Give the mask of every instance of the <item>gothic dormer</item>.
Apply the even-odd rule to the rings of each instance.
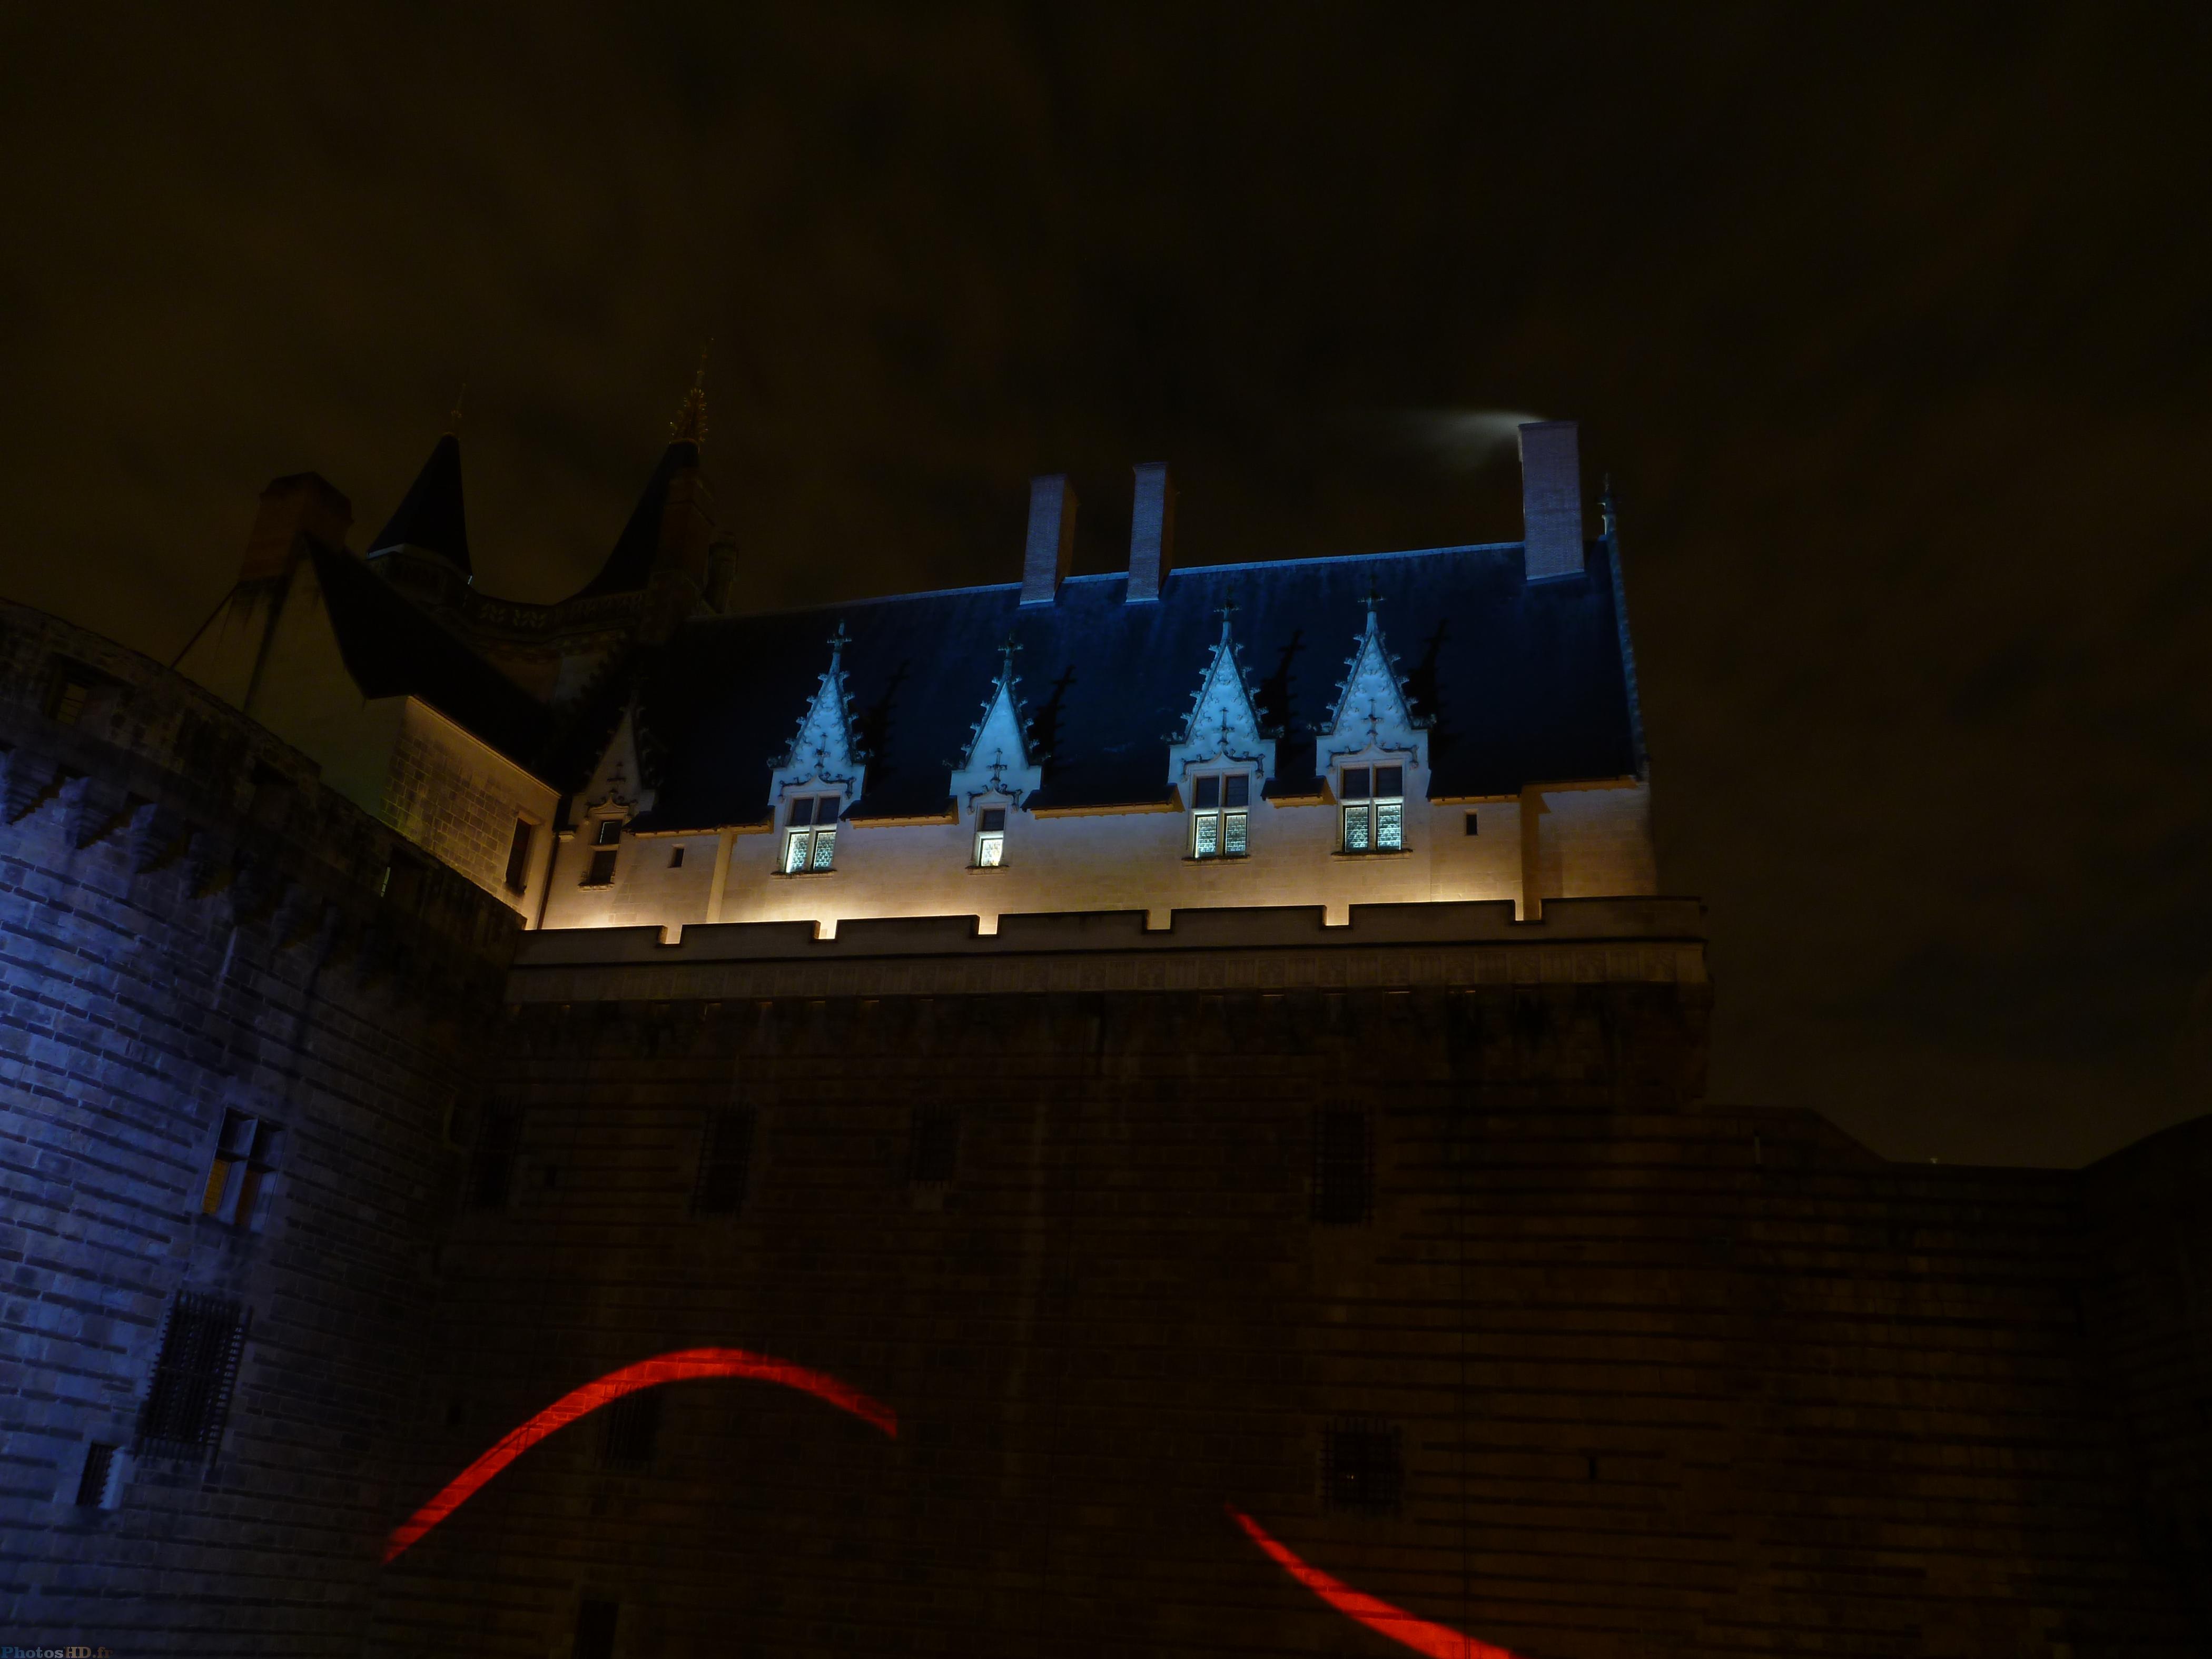
[[[848,638],[842,623],[829,641],[833,653],[827,671],[818,678],[817,688],[800,720],[793,741],[772,774],[769,797],[771,805],[794,793],[839,795],[842,810],[848,809],[862,795],[866,757],[855,733],[854,714],[842,654]]]
[[[1261,785],[1274,775],[1276,740],[1263,733],[1258,713],[1255,689],[1244,668],[1229,619],[1235,607],[1223,605],[1221,630],[1180,734],[1170,741],[1168,781],[1180,787],[1195,768],[1246,769],[1255,773]]]
[[[1387,648],[1377,613],[1378,600],[1370,593],[1364,629],[1358,637],[1328,722],[1316,732],[1316,769],[1326,777],[1332,765],[1354,758],[1395,762],[1425,771],[1428,764],[1428,730],[1433,721],[1415,711],[1395,660]]]
[[[1013,664],[1018,647],[1011,636],[1001,647],[1001,667],[967,743],[963,760],[951,770],[950,788],[957,810],[965,815],[985,796],[999,798],[1006,806],[1018,806],[1042,785],[1042,755],[1036,750]]]

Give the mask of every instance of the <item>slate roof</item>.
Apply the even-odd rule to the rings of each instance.
[[[764,820],[769,781],[830,658],[827,638],[841,621],[851,634],[843,655],[860,738],[871,753],[856,817],[924,817],[945,810],[949,775],[993,687],[1003,639],[1014,634],[1022,696],[1047,763],[1034,807],[1087,807],[1159,802],[1168,794],[1167,752],[1210,659],[1225,600],[1267,721],[1280,729],[1275,795],[1314,789],[1314,730],[1328,721],[1373,586],[1385,635],[1430,735],[1432,795],[1508,795],[1527,784],[1640,775],[1643,759],[1612,544],[1590,543],[1584,577],[1531,586],[1524,581],[1520,544],[1176,569],[1158,603],[1125,604],[1125,574],[1071,578],[1054,605],[1022,607],[1015,584],[860,601],[795,612],[694,621],[635,665],[642,739],[649,740],[658,793],[651,826],[686,830]]]
[[[414,695],[526,768],[541,767],[552,735],[552,720],[546,709],[398,593],[362,561],[344,551],[311,544],[310,550],[345,668],[366,698]]]
[[[458,437],[449,432],[441,437],[397,509],[368,548],[372,553],[405,544],[442,556],[465,574],[471,571],[465,526]]]
[[[679,440],[669,444],[642,492],[631,515],[599,573],[573,599],[592,598],[605,594],[640,592],[647,587],[659,550],[669,485],[677,472],[700,464],[697,444]]]

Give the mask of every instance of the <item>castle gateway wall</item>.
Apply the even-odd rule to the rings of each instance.
[[[1551,905],[1540,927],[1512,923],[1507,906],[1432,921],[1386,908],[1326,929],[1316,914],[1004,919],[995,937],[945,922],[793,928],[532,936],[523,949],[477,1123],[469,1196],[444,1255],[446,1297],[396,1492],[396,1522],[568,1391],[660,1355],[739,1349],[757,1368],[662,1384],[654,1406],[608,1405],[536,1443],[413,1540],[383,1577],[372,1654],[1212,1654],[1405,1651],[1301,1583],[1260,1542],[1412,1619],[1539,1659],[1662,1653],[2125,1654],[2194,1652],[2169,1577],[2142,1540],[2124,1442],[2081,1324],[2091,1274],[2075,1176],[1889,1165],[1806,1114],[1702,1108],[1707,993],[1692,905]],[[895,1413],[895,1431],[790,1380],[779,1364],[833,1379]]]

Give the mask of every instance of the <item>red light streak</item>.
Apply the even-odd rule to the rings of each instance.
[[[383,1559],[387,1565],[416,1543],[516,1457],[544,1438],[595,1409],[633,1391],[667,1382],[714,1377],[757,1379],[808,1393],[869,1423],[889,1437],[897,1437],[896,1411],[835,1377],[774,1358],[733,1348],[700,1348],[675,1352],[618,1369],[575,1389],[532,1417],[476,1460],[390,1535]]]
[[[1230,1515],[1261,1549],[1294,1579],[1336,1611],[1431,1659],[1516,1659],[1509,1650],[1485,1643],[1411,1613],[1349,1586],[1323,1571],[1310,1565],[1233,1506],[1226,1506]]]

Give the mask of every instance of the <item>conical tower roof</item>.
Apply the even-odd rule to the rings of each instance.
[[[416,547],[443,557],[466,575],[472,573],[466,534],[458,436],[449,432],[441,436],[405,496],[368,549],[373,553],[403,545]]]

